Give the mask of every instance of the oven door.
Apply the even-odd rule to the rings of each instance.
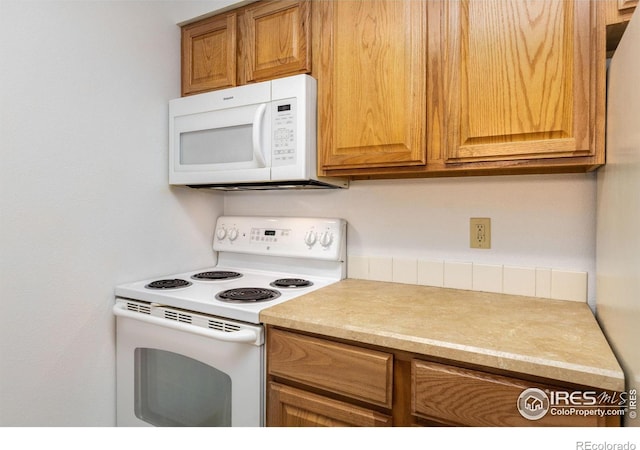
[[[119,299],[113,309],[117,319],[117,426],[262,426],[264,415],[263,331],[261,326],[242,324],[174,309]]]

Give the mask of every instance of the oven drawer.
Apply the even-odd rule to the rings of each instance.
[[[270,375],[284,378],[355,399],[390,408],[392,401],[392,386],[393,354],[353,346],[275,329],[269,329],[267,338],[268,370]]]

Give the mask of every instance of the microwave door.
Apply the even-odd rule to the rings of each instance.
[[[270,110],[265,103],[260,103],[182,116],[174,118],[173,134],[171,142],[174,148],[170,149],[171,159],[170,184],[190,184],[239,183],[269,181],[271,176],[270,159],[270,134],[268,128],[270,124]]]

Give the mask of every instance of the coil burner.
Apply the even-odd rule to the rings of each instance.
[[[251,287],[243,288],[229,289],[216,294],[215,298],[222,301],[240,303],[269,301],[277,298],[281,295],[279,291],[270,289]]]
[[[195,274],[191,278],[195,280],[215,281],[219,281],[239,278],[242,277],[242,273],[231,271],[208,271]]]
[[[286,288],[295,288],[308,287],[314,285],[311,281],[303,279],[297,278],[281,278],[283,279],[278,279],[269,284],[273,287]]]
[[[156,289],[165,290],[182,288],[190,286],[192,283],[188,281],[181,279],[164,279],[160,280],[154,281],[146,285],[145,288],[150,289]]]

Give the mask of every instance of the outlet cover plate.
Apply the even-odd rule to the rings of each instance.
[[[491,249],[491,218],[470,218],[470,248],[485,249]]]

